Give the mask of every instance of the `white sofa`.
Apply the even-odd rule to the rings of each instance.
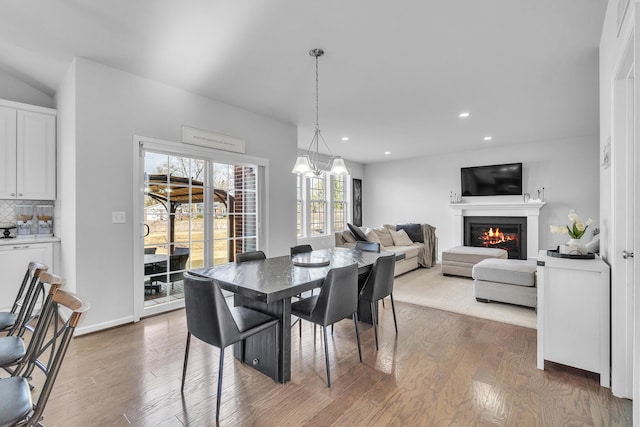
[[[377,242],[381,244],[381,250],[406,255],[403,259],[396,261],[394,273],[395,276],[417,269],[421,265],[429,267],[424,260],[431,257],[431,255],[425,255],[425,243],[411,241],[405,232],[401,232],[399,237],[394,225],[385,225],[375,229],[371,229],[366,227],[360,227],[360,229],[367,238],[367,240]],[[348,228],[347,230],[335,233],[335,243],[336,247],[355,247],[356,237]],[[397,238],[395,243],[393,239],[395,235]],[[433,258],[435,263],[435,255]]]

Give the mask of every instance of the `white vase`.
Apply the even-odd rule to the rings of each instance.
[[[575,239],[573,238],[568,241],[566,245],[567,247],[567,253],[574,255],[587,255],[588,253],[587,247],[581,241],[581,239]]]

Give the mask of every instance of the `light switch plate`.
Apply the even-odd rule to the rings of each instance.
[[[126,213],[124,212],[112,212],[112,223],[125,223],[126,221]]]

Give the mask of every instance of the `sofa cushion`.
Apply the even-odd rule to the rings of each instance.
[[[368,241],[365,233],[359,228],[349,223],[347,223],[347,225],[349,229],[352,233],[356,241]]]
[[[393,230],[389,230],[395,246],[409,246],[413,244],[413,243],[407,234],[404,230],[397,231]]]
[[[424,237],[421,224],[416,224],[410,223],[408,224],[400,224],[396,226],[396,231],[404,230],[413,242],[417,242],[424,243]]]
[[[419,252],[419,246],[415,245],[411,244],[413,245],[401,246],[394,246],[386,248],[387,251],[390,251],[396,253],[404,253],[406,259],[417,257]]]
[[[374,229],[369,229],[368,233],[367,231],[366,233],[366,237],[369,242],[381,243],[381,242],[377,234]]]
[[[355,243],[356,240],[353,234],[349,230],[345,230],[342,232],[342,236],[344,240],[348,243]]]
[[[382,246],[386,246],[386,247],[395,245],[394,244],[394,243],[390,233],[388,229],[383,226],[378,228],[373,229],[374,231],[377,235]]]

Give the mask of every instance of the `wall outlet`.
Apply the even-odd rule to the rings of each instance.
[[[124,212],[112,212],[112,223],[125,223],[126,221],[126,213]]]

